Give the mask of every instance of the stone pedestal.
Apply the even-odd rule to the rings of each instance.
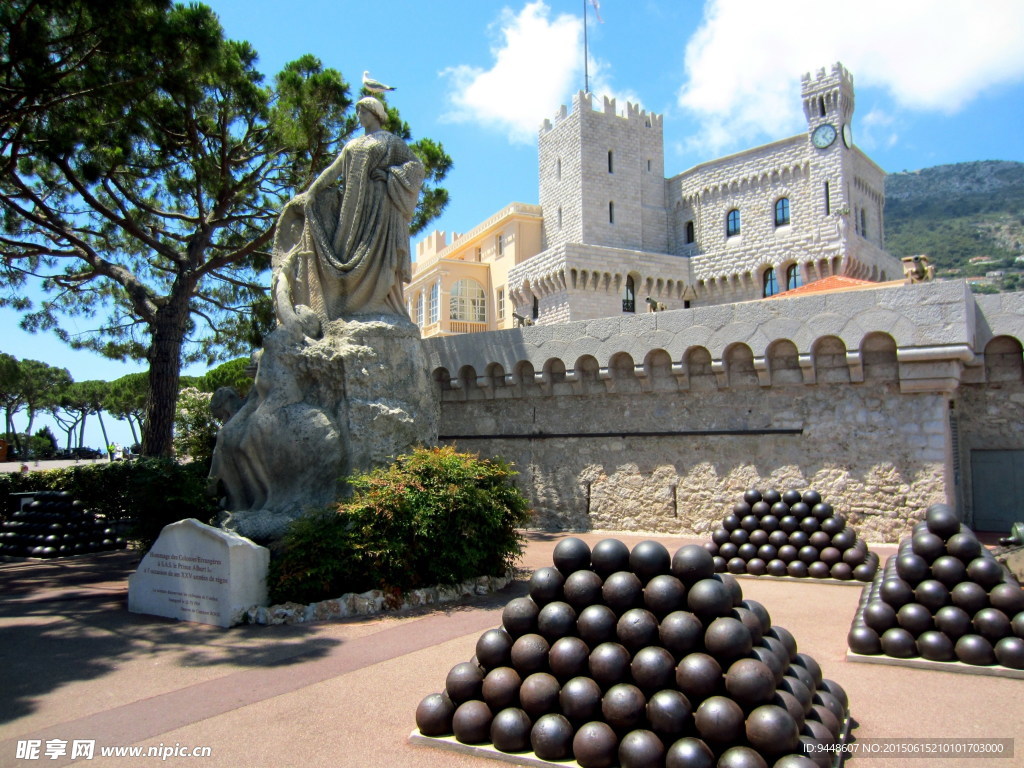
[[[250,608],[267,604],[267,572],[270,551],[237,534],[206,525],[194,519],[188,519],[166,526],[129,581],[129,611],[227,627],[239,623]]]
[[[221,482],[226,499],[223,526],[258,541],[269,541],[282,535],[288,523],[307,509],[329,505],[343,494],[343,477],[380,466],[417,445],[436,444],[439,409],[417,327],[408,320],[390,316],[361,316],[327,323],[320,338],[310,338],[293,327],[280,327],[266,338],[253,390],[244,405],[224,426],[218,436],[211,474]]]

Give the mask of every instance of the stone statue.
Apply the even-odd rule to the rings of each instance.
[[[275,235],[271,292],[278,328],[266,337],[250,395],[219,432],[210,476],[223,490],[223,525],[262,542],[281,536],[288,522],[306,509],[330,504],[344,491],[343,476],[385,463],[416,445],[436,442],[439,404],[428,374],[417,327],[409,320],[401,293],[411,276],[409,228],[424,174],[423,167],[403,140],[381,129],[388,116],[382,102],[366,97],[357,103],[357,114],[366,134],[348,142],[336,160],[303,192],[284,205]]]

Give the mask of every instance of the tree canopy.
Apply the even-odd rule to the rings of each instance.
[[[181,6],[155,0],[12,0],[0,12],[0,42],[7,42],[7,59],[0,63],[2,131],[0,135],[0,208],[3,218],[0,251],[8,293],[0,301],[23,310],[26,329],[53,332],[73,347],[90,349],[112,358],[147,360],[150,368],[142,444],[145,455],[169,455],[182,364],[247,353],[269,326],[266,273],[277,213],[284,201],[322,170],[359,125],[351,112],[350,88],[341,75],[308,54],[287,65],[269,87],[255,67],[256,53],[249,44],[225,39],[214,12],[202,5]],[[427,165],[427,179],[412,228],[421,229],[444,208],[448,193],[439,186],[452,163],[440,144],[424,138],[411,146]],[[31,307],[23,289],[29,283],[41,284],[47,300]],[[73,335],[63,323],[69,317],[86,318],[95,328]],[[412,133],[395,110],[389,109],[391,128],[408,139]]]

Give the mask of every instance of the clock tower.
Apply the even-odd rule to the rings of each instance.
[[[813,80],[808,73],[802,77],[801,90],[804,112],[808,123],[809,135],[813,146],[820,150],[828,149],[838,140],[847,148],[852,147],[852,134],[850,126],[854,109],[854,96],[853,79],[849,72],[841,64],[836,63],[829,74],[823,68],[817,72],[817,76]]]

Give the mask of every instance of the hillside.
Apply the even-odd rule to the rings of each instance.
[[[1024,162],[982,161],[932,167],[917,171],[891,174],[886,178],[886,249],[897,257],[927,253],[940,277],[992,275],[979,290],[1017,290],[1024,287]]]

